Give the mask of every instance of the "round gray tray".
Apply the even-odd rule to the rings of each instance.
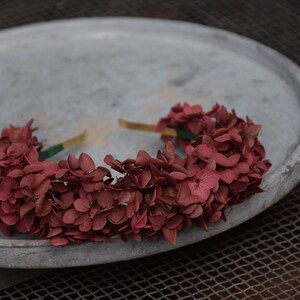
[[[166,114],[170,106],[178,102],[201,103],[206,110],[217,101],[231,108],[235,107],[240,116],[249,115],[254,121],[263,125],[261,139],[273,164],[263,183],[266,192],[233,207],[227,214],[227,221],[210,226],[208,234],[197,228],[180,232],[175,246],[170,245],[163,239],[153,242],[145,240],[141,243],[132,242],[124,243],[117,239],[102,243],[88,243],[63,247],[52,247],[47,240],[37,240],[21,234],[10,239],[0,236],[0,267],[27,268],[64,267],[106,263],[136,258],[166,251],[202,240],[227,230],[253,217],[276,202],[298,183],[300,149],[299,144],[300,123],[299,112],[300,70],[294,63],[273,50],[251,40],[220,30],[181,22],[123,18],[105,18],[55,22],[24,27],[17,29],[2,31],[0,35],[0,101],[1,113],[0,128],[4,127],[14,119],[20,126],[33,116],[36,125],[40,128],[38,135],[50,145],[63,140],[87,128],[89,133],[86,143],[70,151],[75,154],[87,152],[101,165],[105,153],[111,153],[121,159],[135,156],[138,149],[144,149],[153,154],[163,146],[156,134],[127,131],[118,127],[117,122],[119,116],[130,120],[153,123]],[[59,160],[68,154],[64,153],[54,159]]]

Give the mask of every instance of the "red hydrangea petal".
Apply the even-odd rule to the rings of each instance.
[[[0,151],[0,160],[4,160],[7,156],[5,152]]]
[[[32,230],[33,225],[35,217],[35,215],[33,211],[30,211],[32,212],[26,214],[21,221],[23,221],[18,223],[24,225],[25,229],[27,232],[31,232]]]
[[[236,178],[236,174],[230,169],[221,169],[223,170],[219,170],[218,173],[220,175],[220,179],[225,182],[229,184],[233,182]]]
[[[216,151],[212,146],[203,144],[202,145],[198,145],[195,150],[197,154],[199,154],[201,157],[210,158],[214,155],[215,152],[216,154]]]
[[[67,174],[69,170],[67,169],[59,169],[56,173],[55,175],[56,179],[60,179],[62,178]]]
[[[168,229],[173,229],[178,228],[181,224],[184,218],[182,215],[175,215],[175,216],[169,219],[165,225],[165,227],[170,228]]]
[[[82,224],[79,225],[79,229],[84,232],[88,232],[92,227],[92,223],[90,219],[87,217]]]
[[[139,179],[139,183],[141,187],[141,188],[145,188],[148,184],[151,179],[152,176],[150,171],[147,170],[145,171],[140,175]]]
[[[186,115],[193,114],[193,110],[191,106],[192,105],[187,104],[189,103],[184,103],[183,106],[183,113]],[[201,110],[200,111],[201,113]]]
[[[43,196],[41,197],[39,197],[35,202],[36,205],[35,210],[37,216],[39,217],[43,217],[49,214],[52,209],[52,204],[49,202],[50,201]]]
[[[82,153],[79,158],[79,165],[80,169],[86,173],[88,173],[95,169],[95,164],[92,158],[88,155],[84,153]]]
[[[78,240],[83,241],[88,240],[90,236],[91,235],[87,232],[81,232],[80,234],[76,235],[73,236],[73,241],[78,242]],[[83,228],[85,228],[84,225]]]
[[[208,219],[209,223],[215,223],[220,220],[220,219],[222,216],[222,215],[221,211],[216,211],[211,215],[210,215]]]
[[[186,207],[181,209],[181,213],[185,214],[186,215],[190,215],[196,208],[197,204],[192,204]]]
[[[164,130],[167,126],[167,124],[168,120],[162,118],[157,124],[155,128],[155,129],[156,132],[160,132]]]
[[[200,217],[197,221],[198,226],[199,226],[206,232],[208,232],[208,229],[207,224],[204,218],[205,217]]]
[[[35,195],[42,195],[46,194],[49,190],[51,182],[49,179],[45,179],[47,180],[42,181],[37,187],[34,192]]]
[[[208,187],[212,189],[213,188],[218,184],[220,178],[216,171],[213,170],[209,170],[206,169],[199,171],[196,176],[198,178]]]
[[[199,134],[199,133],[201,129],[201,122],[200,124],[199,120],[193,119],[189,121],[186,126],[186,129],[190,132],[195,135]]]
[[[128,192],[130,191],[123,191],[119,193],[119,199],[118,203],[121,204],[126,204],[130,202],[132,202],[133,198],[133,195],[135,194]]]
[[[102,242],[106,240],[106,237],[102,236],[95,236],[91,237],[91,240],[97,242]]]
[[[75,170],[79,168],[79,162],[78,158],[77,158],[73,155],[72,154],[68,156],[68,160],[67,161],[71,170]]]
[[[109,216],[108,217],[109,221],[114,224],[118,224],[122,219],[126,213],[126,208],[123,206],[118,205],[120,206],[115,206],[110,212]]]
[[[214,198],[219,202],[226,204],[228,200],[228,187],[226,186],[220,186],[219,190],[214,194]]]
[[[61,206],[62,209],[66,209],[70,207],[73,203],[74,201],[74,197],[72,192],[66,192],[68,193],[63,193],[61,196],[62,201]]]
[[[31,202],[26,203],[21,206],[20,209],[19,214],[20,212],[20,217],[23,218],[25,214],[26,214],[30,211],[35,208],[35,204],[32,200]]]
[[[9,188],[8,190],[4,185],[0,185],[0,200],[5,201],[9,200],[11,196],[11,192]]]
[[[30,174],[26,176],[22,178],[22,179],[20,183],[21,188],[22,187],[26,187],[26,186],[32,189],[36,188],[45,178],[43,175],[39,174]]]
[[[154,231],[158,231],[159,230],[164,226],[166,218],[164,216],[160,215],[156,215],[154,216],[150,216],[149,219],[150,222]]]
[[[30,147],[29,151],[27,152],[25,157],[27,161],[29,164],[33,164],[38,163],[38,152],[35,147]]]
[[[176,243],[177,231],[176,229],[171,229],[164,227],[163,226],[162,231],[164,236],[168,241],[170,243],[174,245]]]
[[[82,186],[85,190],[85,191],[89,192],[93,192],[93,191],[97,190],[97,188],[98,184],[93,182],[81,182]]]
[[[41,162],[41,163],[44,169],[42,173],[45,177],[50,177],[56,174],[59,169],[58,164],[54,162],[48,161],[45,161]]]
[[[186,178],[187,176],[187,175],[181,172],[175,171],[174,171],[169,174],[169,175],[175,179],[178,180],[182,180]]]
[[[195,149],[192,145],[188,144],[190,145],[187,145],[185,149],[185,153],[188,155],[191,155],[195,150]]]
[[[22,177],[24,175],[24,171],[20,169],[15,169],[11,171],[7,174],[8,177],[17,178]]]
[[[1,220],[7,225],[11,225],[10,226],[14,225],[18,222],[19,218],[19,215],[16,213],[12,213],[8,214],[5,214],[0,216]]]
[[[40,164],[32,164],[28,165],[24,167],[24,171],[26,174],[35,173],[39,172],[44,170],[44,167]]]
[[[221,135],[215,138],[214,140],[217,142],[225,142],[231,139],[231,136],[228,134],[224,134],[222,135]]]
[[[229,157],[227,157],[224,155],[220,153],[215,153],[217,154],[214,154],[213,158],[216,162],[218,164],[225,167],[231,167],[235,166],[240,159],[240,154],[235,154]]]
[[[7,151],[7,155],[14,157],[18,157],[27,152],[28,146],[24,143],[14,143],[8,147]]]
[[[75,220],[79,215],[80,213],[78,212],[74,209],[70,209],[66,211],[63,216],[63,222],[67,224],[73,224]]]
[[[146,151],[142,150],[139,150],[137,156],[136,161],[136,165],[146,165],[151,158],[151,157]]]
[[[113,196],[111,192],[104,190],[102,190],[98,196],[97,199],[97,203],[103,208],[107,208],[112,207],[113,203]]]
[[[263,178],[262,177],[260,174],[256,173],[249,173],[248,176],[252,178],[259,179]]]
[[[56,211],[52,210],[49,215],[50,216],[46,216],[48,217],[48,222],[50,227],[59,227],[63,225],[62,218],[62,213],[56,213]]]
[[[69,242],[69,240],[65,238],[61,237],[55,237],[51,239],[51,244],[54,246],[63,246],[68,244]]]
[[[124,173],[124,171],[120,162],[115,159],[114,158],[112,155],[106,155],[104,159],[104,162],[108,165],[112,167],[114,169],[121,173]]]
[[[89,210],[90,208],[90,203],[91,203],[89,199],[85,198],[80,198],[78,199],[74,202],[74,206],[77,211],[80,212],[85,212]]]
[[[187,119],[184,113],[182,112],[180,112],[174,115],[174,120],[178,121],[176,122],[184,123]]]
[[[234,181],[234,182],[230,184],[230,188],[232,191],[236,193],[245,191],[247,189],[248,185],[248,183],[246,182]]]
[[[245,134],[248,135],[255,137],[258,135],[262,127],[261,125],[253,125],[249,126],[245,131]]]
[[[107,220],[106,217],[100,214],[101,215],[96,215],[93,220],[92,227],[95,230],[99,230],[103,229],[106,224]]]
[[[201,217],[199,216],[203,215],[203,209],[201,205],[199,204],[197,204],[193,212],[188,215],[190,219]]]
[[[135,224],[132,224],[133,229],[140,229],[144,228],[147,223],[147,211],[145,211],[137,220],[137,221],[133,223]]]
[[[47,238],[53,237],[59,234],[63,231],[62,228],[53,228],[55,229],[51,229],[47,235]]]
[[[257,161],[259,162],[256,162],[256,166],[260,169],[265,172],[268,171],[269,168],[268,167],[265,163],[266,162],[261,161]]]
[[[238,171],[239,173],[244,174],[248,173],[250,170],[249,165],[245,162],[239,162],[235,167]]]
[[[233,129],[229,130],[229,133],[232,139],[237,142],[240,143],[242,143],[242,139],[237,130],[236,129]]]

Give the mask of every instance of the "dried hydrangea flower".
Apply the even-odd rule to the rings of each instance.
[[[166,142],[164,151],[158,151],[156,156],[152,157],[144,150],[139,151],[135,159],[118,160],[109,154],[104,159],[105,163],[119,174],[116,179],[112,178],[109,169],[96,165],[91,157],[84,153],[78,158],[72,155],[58,163],[38,160],[39,151],[43,148],[41,142],[33,136],[32,119],[23,127],[10,126],[2,131],[0,139],[0,230],[6,235],[16,232],[26,232],[32,234],[39,234],[40,238],[50,238],[53,246],[59,246],[87,241],[101,241],[114,236],[118,236],[125,241],[130,238],[140,241],[144,235],[153,240],[163,236],[171,243],[175,243],[178,230],[195,224],[208,231],[207,224],[217,222],[221,219],[225,220],[224,211],[231,205],[262,191],[259,186],[262,180],[262,176],[272,165],[265,157],[265,149],[257,138],[262,126],[255,124],[249,117],[245,120],[239,118],[234,110],[230,112],[222,105],[216,104],[208,113],[204,112],[201,105],[176,104],[166,117],[161,119],[156,126],[156,131],[163,131],[166,127],[191,133],[195,137],[194,141],[180,137],[162,137]],[[186,156],[182,157],[177,154],[174,145],[184,149]]]

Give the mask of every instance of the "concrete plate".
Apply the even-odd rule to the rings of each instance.
[[[70,151],[77,155],[83,151],[89,153],[100,165],[106,153],[111,153],[119,158],[134,157],[139,149],[144,149],[153,154],[163,146],[157,135],[130,131],[118,127],[117,120],[120,116],[130,120],[154,123],[169,110],[170,106],[179,101],[202,104],[206,110],[217,101],[230,108],[234,107],[241,116],[249,115],[254,121],[263,125],[261,140],[266,145],[267,156],[274,164],[262,183],[266,192],[233,207],[227,214],[227,223],[221,222],[209,227],[208,234],[197,228],[180,232],[176,246],[169,245],[163,238],[153,243],[149,241],[124,243],[117,239],[102,243],[90,243],[60,247],[52,247],[47,240],[37,240],[21,234],[10,239],[0,236],[0,267],[23,268],[47,268],[91,265],[126,260],[163,252],[202,240],[227,230],[251,218],[275,203],[292,189],[299,182],[300,158],[299,136],[300,120],[299,94],[300,90],[300,70],[295,64],[275,51],[256,42],[225,31],[181,22],[131,18],[99,18],[54,22],[1,31],[0,36],[0,101],[1,113],[0,128],[7,126],[12,120],[20,126],[33,117],[39,129],[38,136],[51,145],[87,129],[90,134],[86,143]],[[67,156],[66,152],[54,158],[58,160]]]

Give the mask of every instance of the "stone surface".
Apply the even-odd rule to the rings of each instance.
[[[205,233],[197,228],[182,231],[175,246],[169,245],[165,240],[124,243],[115,239],[108,242],[97,244],[90,243],[56,248],[49,246],[49,242],[31,239],[21,234],[12,239],[0,238],[0,267],[38,268],[72,266],[104,263],[135,258],[166,251],[204,239],[233,227],[256,215],[279,200],[298,182],[299,167],[299,135],[300,121],[299,116],[300,72],[297,66],[275,51],[255,42],[221,30],[181,22],[122,18],[104,18],[56,22],[3,31],[0,34],[0,101],[1,112],[0,129],[15,119],[20,126],[33,117],[39,129],[38,137],[47,138],[46,143],[52,145],[84,130],[88,129],[88,141],[70,151],[75,154],[87,151],[100,165],[106,153],[111,153],[119,158],[134,157],[139,149],[144,149],[153,154],[163,146],[156,134],[128,131],[118,127],[117,121],[119,117],[135,121],[154,123],[169,110],[170,106],[178,102],[201,103],[207,110],[215,101],[236,108],[238,114],[244,117],[248,115],[256,122],[263,125],[261,139],[273,164],[263,183],[266,192],[233,207],[227,214],[227,223],[222,222],[209,227],[209,232]],[[66,151],[54,158],[58,160],[67,155]]]

